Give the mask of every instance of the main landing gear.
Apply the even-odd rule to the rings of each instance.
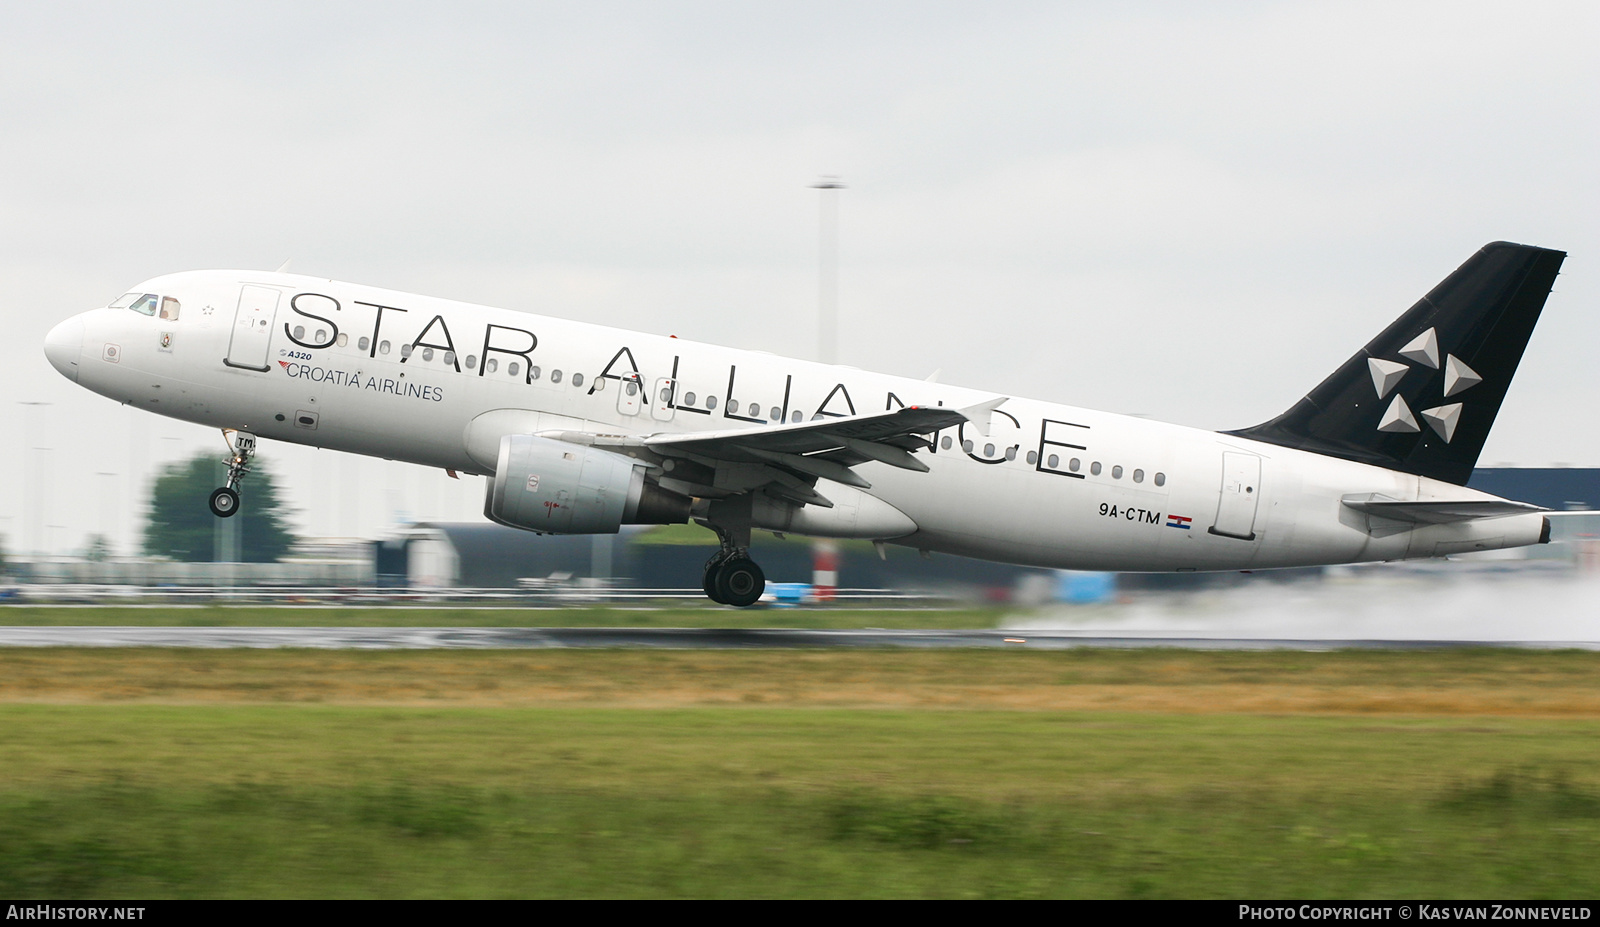
[[[228,471],[225,485],[212,493],[209,500],[209,508],[215,516],[224,518],[233,516],[239,509],[240,503],[239,484],[250,471],[249,463],[255,452],[256,440],[255,435],[239,432],[231,432],[224,430],[223,435],[228,443],[230,454],[226,461]]]
[[[707,596],[717,603],[739,607],[746,607],[758,602],[765,588],[764,573],[756,562],[748,556],[749,528],[744,529],[742,538],[718,526],[711,526],[717,532],[722,548],[707,561],[703,578],[703,588]]]

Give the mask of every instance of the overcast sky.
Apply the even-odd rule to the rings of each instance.
[[[1213,428],[1246,427],[1284,410],[1486,241],[1509,239],[1571,252],[1480,463],[1600,465],[1600,385],[1594,373],[1600,287],[1600,8],[1592,3],[746,3],[3,4],[0,13],[0,276],[3,292],[0,530],[10,550],[74,550],[97,529],[129,552],[140,524],[145,480],[163,463],[222,443],[210,430],[125,409],[69,383],[46,364],[41,339],[53,324],[163,272],[217,267],[274,268],[290,257],[298,272],[807,357],[815,346],[818,175],[841,175],[841,362],[952,383]],[[482,481],[269,443],[261,455],[285,478],[302,532],[379,535],[396,517],[478,519]]]

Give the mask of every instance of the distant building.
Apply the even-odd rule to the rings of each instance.
[[[1559,511],[1600,510],[1600,468],[1480,468],[1475,470],[1467,486],[1481,491]]]

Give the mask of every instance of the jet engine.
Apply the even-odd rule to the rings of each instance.
[[[501,437],[495,475],[488,481],[484,515],[494,522],[524,530],[555,534],[616,534],[621,524],[663,524],[687,522],[692,500],[646,481],[646,463],[608,451],[520,433]]]

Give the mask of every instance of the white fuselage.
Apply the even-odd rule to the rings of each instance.
[[[206,270],[165,276],[142,283],[137,291],[176,300],[176,320],[122,308],[93,309],[52,332],[50,358],[65,374],[74,334],[81,343],[69,376],[101,395],[174,418],[279,440],[479,474],[492,474],[501,434],[557,431],[636,435],[722,431],[831,415],[867,414],[906,405],[966,407],[995,397],[990,393],[542,316],[296,275]],[[916,530],[884,538],[868,523],[830,533],[881,539],[915,548],[1039,566],[1128,571],[1230,570],[1415,558],[1536,543],[1543,524],[1536,514],[1435,525],[1379,524],[1340,503],[1345,495],[1374,493],[1401,500],[1495,498],[1440,481],[1206,431],[1035,400],[1010,398],[992,415],[986,435],[973,423],[938,432],[932,449],[916,454],[930,469],[924,473],[871,462],[854,468],[873,485],[867,493],[909,517]],[[859,491],[824,480],[817,490],[849,499]]]

